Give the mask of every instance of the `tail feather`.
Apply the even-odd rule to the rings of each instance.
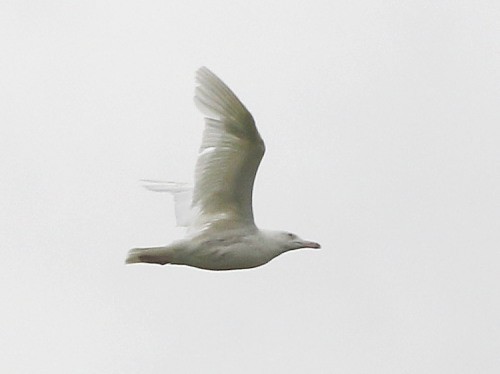
[[[149,248],[135,248],[130,250],[125,261],[126,264],[143,263],[150,263],[163,265],[167,264],[171,262],[171,250],[167,247],[153,247]]]

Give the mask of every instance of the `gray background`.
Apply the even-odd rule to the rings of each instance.
[[[496,373],[500,371],[500,257],[499,250],[500,196],[500,112],[500,6],[498,1],[287,1],[2,1],[0,5],[0,171],[1,304],[0,371],[6,373]],[[257,224],[266,228],[286,229],[322,244],[322,251],[306,250],[285,254],[264,267],[248,271],[217,273],[182,267],[126,266],[122,263],[129,247],[163,245],[183,234],[175,225],[171,198],[139,188],[139,178],[191,181],[203,123],[193,104],[194,72],[201,64],[213,69],[239,96],[254,115],[268,149],[257,177],[254,199]]]

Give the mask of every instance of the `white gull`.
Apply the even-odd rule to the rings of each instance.
[[[197,71],[196,79],[198,84],[195,94],[195,103],[202,113],[206,115],[204,133],[195,170],[195,181],[194,188],[182,183],[149,181],[147,188],[154,191],[171,192],[174,196],[177,225],[188,227],[187,236],[166,246],[147,248],[136,248],[129,251],[126,263],[144,263],[185,265],[210,270],[228,270],[252,268],[265,264],[282,253],[299,248],[321,248],[318,243],[301,239],[293,233],[258,229],[254,222],[252,206],[252,193],[255,176],[265,150],[265,145],[256,127],[253,117],[232,91],[213,73],[205,66]]]

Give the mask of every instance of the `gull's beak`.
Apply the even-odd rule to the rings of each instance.
[[[321,248],[320,244],[315,242],[309,241],[302,241],[302,247],[305,248],[312,248],[317,249]]]

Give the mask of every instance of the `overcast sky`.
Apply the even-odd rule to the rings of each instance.
[[[498,1],[350,1],[17,1],[0,3],[0,236],[1,240],[0,289],[0,372],[5,373],[434,373],[498,373],[500,369],[500,72],[500,6]],[[214,272],[185,267],[141,265],[124,266],[125,253],[132,247],[164,245],[184,234],[176,226],[170,197],[141,189],[140,178],[191,181],[203,126],[202,116],[193,105],[194,72],[204,64],[226,81],[253,114],[267,148],[254,189],[254,211],[259,227],[289,230],[323,245],[321,250],[290,251],[257,270]]]

